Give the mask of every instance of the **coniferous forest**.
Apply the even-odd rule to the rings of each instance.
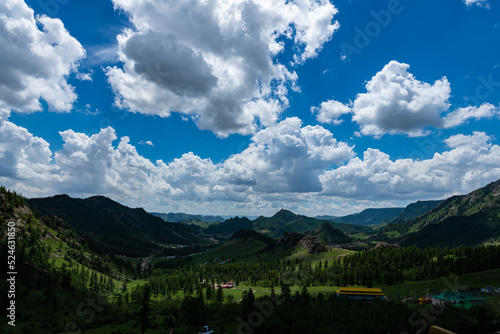
[[[207,246],[196,246],[168,249],[153,263],[143,265],[128,258],[109,254],[93,242],[91,237],[79,235],[69,223],[53,215],[43,216],[28,207],[24,197],[1,187],[1,234],[7,237],[9,222],[16,223],[15,263],[17,272],[15,289],[16,313],[16,327],[3,325],[4,333],[169,333],[197,333],[206,324],[217,333],[425,333],[432,324],[462,333],[492,333],[500,326],[499,298],[494,296],[485,303],[469,309],[451,306],[441,309],[404,301],[407,292],[402,290],[400,295],[387,295],[387,300],[360,301],[339,297],[334,293],[338,286],[380,287],[384,290],[410,282],[444,281],[478,272],[498,274],[500,259],[500,246],[489,245],[446,248],[434,247],[381,247],[352,252],[328,259],[316,254],[294,259],[291,249],[284,243],[272,246],[273,239],[248,231],[241,231],[227,242],[247,242],[268,245],[252,256],[244,255],[229,259],[212,257],[201,263],[191,252],[203,253]],[[9,254],[8,237],[0,239],[1,254]],[[8,276],[1,279],[2,290],[10,290]],[[231,280],[235,285],[234,289],[226,289],[221,286]],[[1,268],[8,268],[8,257],[2,257]],[[3,297],[1,307],[7,310],[10,305]]]

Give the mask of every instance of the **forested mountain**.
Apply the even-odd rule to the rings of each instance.
[[[347,224],[318,219],[296,214],[288,210],[282,209],[271,217],[265,217],[261,216],[252,221],[245,217],[236,217],[228,219],[221,223],[206,224],[202,223],[195,223],[198,226],[188,225],[192,230],[198,233],[209,234],[232,234],[241,229],[252,229],[260,232],[275,238],[279,238],[286,232],[306,233],[315,229],[323,223],[328,223],[328,224],[344,233],[355,234],[359,233],[374,234],[373,228],[366,226]],[[345,235],[340,238],[344,238],[345,239]]]
[[[230,259],[239,261],[248,260],[256,260],[255,256],[258,251],[274,243],[275,240],[267,236],[250,229],[241,229],[233,234],[229,239],[221,245],[200,254],[195,255],[194,258],[197,262],[202,262],[209,261],[212,259]]]
[[[199,215],[195,215],[184,213],[168,213],[150,212],[150,214],[161,218],[167,222],[183,222],[188,223],[194,220],[200,221],[208,223],[219,223],[225,220],[222,216]]]
[[[7,222],[16,224],[16,249],[17,291],[16,304],[18,311],[16,327],[11,329],[4,321],[0,326],[1,333],[67,333],[69,328],[86,333],[162,333],[172,331],[179,333],[196,333],[204,325],[209,325],[216,333],[241,332],[241,322],[234,319],[247,319],[261,309],[254,301],[267,305],[278,297],[281,303],[275,303],[272,316],[264,317],[261,326],[254,328],[256,333],[325,333],[334,328],[340,332],[415,332],[416,328],[407,322],[412,315],[428,311],[425,305],[407,305],[398,294],[387,301],[364,302],[338,298],[333,293],[337,286],[382,286],[383,291],[390,291],[389,285],[434,279],[443,283],[442,277],[462,276],[487,270],[489,275],[478,284],[497,282],[500,246],[490,246],[446,248],[390,247],[357,252],[325,246],[316,236],[285,232],[278,241],[252,230],[238,230],[226,243],[205,252],[199,247],[166,248],[147,265],[149,257],[133,259],[134,265],[120,257],[93,252],[86,240],[65,221],[53,215],[44,217],[27,207],[24,197],[0,187],[0,252],[8,254]],[[477,315],[481,315],[481,328],[490,334],[500,322],[495,301],[466,313],[450,306],[429,323],[441,325],[456,332],[477,332]],[[286,228],[290,222],[321,222],[313,232],[321,236],[325,230],[342,236],[330,223],[301,216],[283,210],[274,215],[274,222]],[[85,200],[103,215],[114,214],[123,219],[133,212],[141,219],[141,210],[125,208],[106,198],[98,197]],[[498,198],[498,190],[492,189],[475,195],[469,202],[485,197]],[[1,275],[0,287],[4,292],[9,288],[5,270]],[[234,281],[238,286],[233,289],[221,289],[221,283]],[[470,207],[480,207],[479,213],[487,212],[492,205],[476,205]],[[8,300],[4,297],[0,302],[1,307],[8,308]],[[0,260],[3,267],[7,268],[7,256]],[[447,226],[442,222],[425,226]],[[92,318],[81,315],[91,310]],[[81,204],[72,206],[83,211]],[[368,323],[356,319],[372,319]]]
[[[135,256],[145,256],[160,248],[158,243],[168,243],[189,244],[206,242],[183,224],[165,222],[161,218],[151,215],[141,208],[132,209],[103,196],[96,196],[85,199],[72,198],[66,195],[58,195],[53,197],[29,199],[28,204],[33,208],[39,211],[41,215],[54,215],[66,221],[80,234],[91,237],[102,249],[111,254]]]
[[[313,218],[295,214],[288,210],[282,209],[271,217],[265,217],[261,216],[254,220],[252,225],[254,230],[267,234],[273,237],[281,237],[284,232],[289,232],[304,233],[308,231],[313,230],[319,226],[323,221]]]
[[[366,209],[359,213],[349,215],[333,219],[333,221],[341,223],[357,225],[370,226],[378,225],[385,222],[388,222],[393,219],[404,210],[404,208],[397,208],[374,208]]]
[[[238,231],[231,236],[229,240],[243,239],[244,240],[249,238],[253,238],[263,243],[268,245],[274,243],[275,240],[267,236],[249,229],[243,229]]]
[[[23,197],[0,186],[0,252],[2,256],[0,260],[1,267],[17,272],[15,276],[8,274],[10,279],[15,278],[15,288],[10,287],[10,298],[0,298],[0,305],[4,310],[14,305],[16,310],[15,325],[7,326],[7,321],[1,321],[0,333],[64,333],[70,328],[75,331],[84,331],[89,324],[88,317],[77,316],[75,310],[82,307],[82,301],[92,300],[98,308],[108,303],[102,296],[110,296],[118,287],[118,280],[125,279],[135,274],[131,263],[105,254],[98,254],[90,250],[86,240],[79,235],[63,220],[55,216],[39,216],[38,212],[32,212]],[[9,288],[5,269],[0,275],[0,290],[5,291],[5,297]],[[103,321],[110,319],[104,314]],[[73,324],[68,328],[67,323]]]
[[[424,246],[428,244],[435,246],[454,246],[479,244],[500,238],[500,179],[468,194],[460,196],[454,196],[443,201],[432,210],[410,221],[392,224],[384,228],[383,234],[389,237],[400,237],[402,245],[413,245]]]
[[[352,241],[352,239],[346,235],[340,230],[333,227],[329,222],[324,222],[319,226],[315,229],[306,233],[306,235],[316,236],[320,240],[328,245],[332,245],[348,243]]]
[[[433,209],[443,201],[438,199],[437,201],[418,201],[414,203],[410,203],[409,205],[405,207],[403,211],[396,216],[396,217],[392,219],[390,223],[402,222],[407,221],[414,219],[427,212]]]
[[[210,225],[209,227],[204,230],[205,233],[212,234],[212,233],[217,234],[232,234],[242,229],[252,229],[252,221],[245,217],[241,217],[236,216],[227,220],[222,223]]]
[[[392,223],[406,221],[413,219],[431,210],[443,201],[440,200],[438,201],[419,201],[410,204],[404,208],[374,208],[366,209],[358,213],[345,216],[332,216],[324,215],[315,217],[316,219],[327,220],[346,224],[368,226],[373,226],[385,223]]]

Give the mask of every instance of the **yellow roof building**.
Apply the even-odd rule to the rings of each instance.
[[[336,292],[338,296],[348,297],[354,299],[376,299],[374,298],[384,299],[385,295],[380,288],[370,288],[348,287],[339,287]]]

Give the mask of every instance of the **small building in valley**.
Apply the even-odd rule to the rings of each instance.
[[[337,296],[351,299],[360,300],[372,300],[377,299],[384,300],[385,296],[380,288],[370,288],[348,287],[339,287],[336,292]]]

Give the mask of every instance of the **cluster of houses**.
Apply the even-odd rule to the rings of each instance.
[[[229,281],[229,282],[221,284],[221,288],[233,288],[235,285],[233,281]]]

